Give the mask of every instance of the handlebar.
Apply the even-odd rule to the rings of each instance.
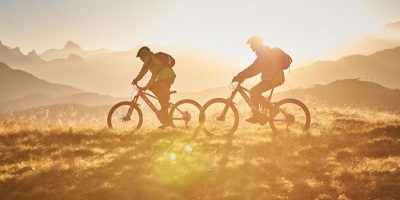
[[[144,87],[142,87],[136,84],[132,84],[134,88],[140,91],[144,91],[145,90]]]

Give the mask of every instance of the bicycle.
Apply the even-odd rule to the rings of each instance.
[[[149,97],[157,100],[156,96],[146,92],[143,88],[136,85],[134,85],[134,90],[138,90],[136,94],[131,101],[123,101],[116,104],[111,108],[108,114],[107,119],[107,124],[110,129],[116,129],[133,128],[133,131],[139,130],[142,125],[143,121],[143,115],[142,111],[139,106],[138,102],[139,98],[143,98],[142,99],[156,115],[159,121],[162,123],[163,119],[161,111],[150,101]],[[198,117],[201,107],[201,105],[197,102],[193,100],[189,99],[183,99],[175,103],[170,103],[171,107],[169,113],[170,116],[173,121],[173,128],[180,128],[184,127],[186,129],[196,129],[199,125],[197,120],[194,120]],[[173,94],[178,91],[172,91],[169,93]]]
[[[239,114],[237,109],[233,100],[238,91],[253,111],[256,108],[250,100],[249,96],[246,94],[251,92],[239,83],[235,86],[233,81],[230,87],[232,91],[230,95],[227,99],[221,98],[215,98],[210,100],[204,104],[200,112],[199,120],[202,130],[209,136],[219,135],[223,136],[232,135],[238,127],[239,121]],[[274,89],[273,88],[266,100],[271,103],[276,111],[273,116],[269,116],[271,112],[269,109],[259,104],[261,113],[269,124],[274,133],[287,132],[299,130],[303,131],[307,131],[310,126],[311,118],[309,110],[305,104],[298,100],[290,98],[288,99],[283,99],[277,102],[271,102],[271,100]]]

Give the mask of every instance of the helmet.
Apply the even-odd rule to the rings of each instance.
[[[259,35],[254,35],[252,36],[251,36],[247,42],[247,44],[263,44],[263,38]]]
[[[136,57],[141,57],[139,56],[143,53],[149,53],[150,51],[150,49],[146,46],[144,46],[140,48],[137,53]]]

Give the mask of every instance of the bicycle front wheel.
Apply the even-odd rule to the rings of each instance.
[[[311,118],[309,110],[305,104],[298,100],[294,99],[284,99],[277,102],[273,107],[278,108],[279,112],[274,116],[270,116],[270,120],[269,123],[271,128],[275,133],[292,132],[299,132],[306,131],[310,128]]]
[[[111,108],[108,114],[107,120],[108,126],[110,129],[121,130],[134,130],[132,131],[138,130],[141,126],[143,121],[143,117],[142,112],[138,106],[128,101],[124,101],[116,104]]]
[[[236,130],[238,126],[239,122],[239,116],[237,108],[232,104],[227,105],[227,100],[222,98],[216,98],[210,100],[204,104],[203,108],[201,109],[199,121],[204,132],[209,136],[223,136],[232,135]]]
[[[198,122],[201,105],[197,102],[193,100],[189,99],[183,99],[174,104],[171,109],[169,114],[176,128],[182,129],[188,132],[193,132],[199,125],[199,120]]]

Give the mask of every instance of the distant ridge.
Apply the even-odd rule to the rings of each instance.
[[[83,50],[79,45],[72,41],[68,41],[64,46],[62,49],[50,49],[38,55],[43,58],[43,59],[48,61],[56,59],[64,59],[68,58],[71,54],[77,55],[83,58],[89,57],[108,52],[112,52],[110,51],[112,50],[104,49],[89,51]]]
[[[400,46],[398,47],[384,50],[376,52],[367,56],[361,55],[354,55],[343,57],[335,61],[318,61],[308,66],[296,69],[284,75],[286,80],[282,88],[286,90],[291,88],[292,89],[300,87],[308,87],[315,84],[325,84],[336,80],[347,79],[354,79],[356,78],[373,80],[386,87],[391,88],[400,88],[400,80],[398,76],[400,73]]]
[[[56,97],[56,96],[74,94],[83,92],[82,90],[65,85],[50,83],[46,81],[39,79],[31,74],[20,70],[16,70],[12,69],[4,63],[0,62],[0,102],[15,99],[24,97],[29,95],[38,93]]]
[[[127,99],[125,98],[116,98],[105,95],[100,95],[95,93],[83,92],[79,93],[54,97],[48,95],[42,94],[33,94],[20,98],[3,102],[0,102],[0,113],[5,112],[30,109],[32,108],[63,104],[75,104],[85,106],[96,106],[107,105],[110,107],[116,103]]]
[[[29,52],[27,56],[33,60],[34,61],[38,63],[43,63],[44,61],[36,52],[35,50],[31,50],[33,51]]]
[[[365,108],[383,110],[396,112],[400,112],[400,90],[396,89],[390,89],[371,81],[364,81],[357,79],[347,79],[343,80],[338,80],[325,85],[316,85],[312,87],[303,89],[296,89],[289,91],[278,93],[274,95],[273,100],[276,100],[284,98],[296,98],[301,100],[311,106],[331,106],[346,107]]]
[[[82,48],[77,44],[71,41],[68,41],[66,45],[65,45],[63,49],[67,49],[78,50],[82,50]]]

